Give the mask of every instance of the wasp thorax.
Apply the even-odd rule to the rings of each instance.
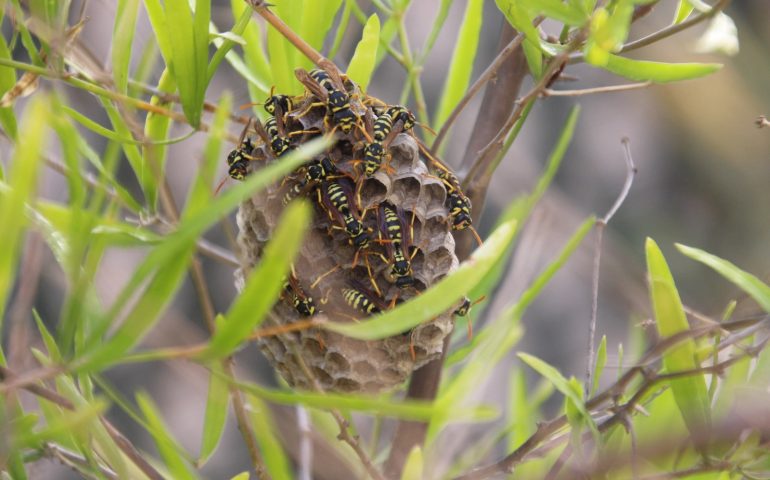
[[[390,309],[419,295],[458,266],[452,229],[456,220],[465,215],[465,203],[452,200],[451,189],[438,174],[430,158],[422,155],[419,143],[408,130],[411,113],[403,107],[372,107],[363,105],[384,105],[380,100],[363,97],[352,82],[319,69],[297,76],[309,90],[307,96],[295,101],[284,115],[283,130],[276,133],[292,148],[316,135],[338,129],[349,133],[320,156],[242,204],[238,216],[241,267],[237,274],[238,284],[259,261],[262,252],[279,220],[284,203],[302,196],[313,204],[315,217],[294,264],[288,288],[273,309],[267,324],[287,327],[285,332],[259,339],[258,344],[272,364],[293,387],[313,389],[318,384],[328,391],[379,391],[391,389],[403,383],[414,369],[440,356],[444,339],[454,327],[451,311],[400,335],[377,341],[358,341],[317,327],[293,329],[308,317],[338,321],[357,321]],[[255,147],[251,158],[278,159],[266,154],[275,145],[268,133],[267,139]],[[270,160],[252,161],[249,172],[259,168]],[[377,123],[379,113],[393,116]]]

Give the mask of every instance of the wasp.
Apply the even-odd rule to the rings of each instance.
[[[390,273],[395,279],[395,284],[400,288],[404,288],[414,285],[414,279],[411,264],[411,257],[408,253],[409,245],[411,241],[411,232],[405,232],[402,220],[402,212],[385,202],[380,204],[379,217],[379,222],[380,230],[387,238],[386,243],[388,252],[392,260],[392,264]],[[391,263],[387,259],[383,258],[386,263]]]
[[[301,68],[295,69],[295,74],[298,80],[304,85],[316,96],[323,101],[327,108],[327,112],[331,115],[333,122],[346,134],[350,133],[359,120],[359,116],[352,109],[350,96],[347,91],[336,67],[331,62],[323,61],[318,64],[323,68],[314,69],[309,72]]]
[[[271,149],[276,157],[280,157],[292,148],[289,139],[286,137],[282,136],[277,122],[276,117],[270,117],[265,124],[265,129],[268,136]]]
[[[336,168],[328,156],[324,156],[321,160],[314,160],[304,168],[304,179],[297,182],[285,193],[282,201],[285,206],[292,200],[308,190],[310,188],[325,180],[331,179],[332,175],[338,172]]]
[[[271,115],[275,116],[277,111],[282,116],[294,109],[294,102],[293,97],[286,95],[279,94],[277,95],[272,95],[268,97],[264,104],[264,109]]]
[[[303,316],[313,316],[316,312],[316,308],[313,299],[305,294],[294,274],[290,274],[284,285],[284,291],[299,314]]]
[[[366,289],[356,283],[352,283],[350,287],[342,288],[343,297],[348,305],[357,310],[370,315],[381,313],[382,309],[380,303],[373,294]]]
[[[374,174],[380,167],[385,150],[387,146],[385,142],[392,130],[393,124],[393,117],[386,111],[379,115],[373,125],[373,140],[365,145],[364,152],[365,175],[368,177]]]
[[[334,181],[323,181],[320,195],[323,204],[332,219],[335,215],[339,223],[343,223],[344,229],[350,237],[351,241],[355,247],[360,249],[368,247],[370,240],[369,235],[361,222],[353,215],[349,200],[349,194],[340,182]]]
[[[472,224],[471,210],[472,206],[470,200],[462,191],[460,183],[455,174],[441,162],[431,156],[421,145],[421,149],[431,161],[437,170],[437,175],[444,185],[447,192],[447,202],[453,230],[461,230],[470,229],[479,245],[483,243]]]
[[[390,106],[387,111],[393,119],[393,123],[398,121],[402,121],[402,127],[404,131],[408,131],[412,129],[417,122],[415,117],[413,113],[405,107],[400,105],[396,105],[394,106]]]

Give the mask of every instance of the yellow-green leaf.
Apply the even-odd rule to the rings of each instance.
[[[348,68],[347,73],[348,77],[359,85],[362,91],[366,91],[374,70],[378,48],[380,32],[380,23],[378,15],[374,14],[369,17],[363,30],[362,37],[357,46]]]
[[[672,275],[660,249],[652,239],[648,238],[646,242],[646,255],[651,297],[658,333],[662,339],[689,330],[689,325]],[[708,396],[704,377],[700,375],[693,375],[672,380],[670,384],[676,403],[690,432],[695,436],[710,424],[710,412]],[[695,357],[695,342],[691,339],[686,339],[664,353],[663,364],[667,373],[688,371],[698,367]]]
[[[638,81],[650,81],[658,83],[663,83],[694,79],[708,75],[720,69],[723,65],[710,63],[668,63],[638,60],[631,59],[607,53],[606,64],[594,63],[599,67],[621,76]],[[586,60],[591,62],[591,57],[587,55]]]

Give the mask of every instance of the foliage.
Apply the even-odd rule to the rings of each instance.
[[[354,30],[360,38],[351,59],[341,59],[340,66],[365,91],[388,55],[407,73],[400,103],[411,103],[424,126],[450,130],[454,113],[471,90],[484,1],[469,0],[431,123],[421,73],[454,2],[443,0],[423,48],[417,53],[407,35],[410,0],[373,0],[374,12],[365,11],[356,0],[277,1],[270,10],[296,33],[292,36],[254,15],[248,1],[231,0],[232,25],[214,25],[210,1],[121,0],[117,2],[108,71],[76,39],[85,25],[65,22],[75,14],[72,1],[10,0],[3,5],[6,26],[14,34],[0,41],[0,125],[14,148],[10,161],[0,172],[0,222],[4,235],[0,258],[0,373],[2,450],[0,470],[17,479],[29,478],[30,463],[52,457],[88,478],[198,478],[222,441],[231,403],[254,470],[259,478],[295,478],[304,465],[297,447],[278,434],[278,405],[297,405],[309,412],[318,441],[341,458],[352,474],[380,478],[381,459],[401,444],[384,445],[378,436],[366,447],[350,421],[353,412],[369,415],[376,426],[385,418],[425,422],[428,440],[407,450],[394,478],[425,478],[437,456],[439,434],[461,422],[487,423],[483,434],[439,474],[483,478],[515,469],[530,479],[579,468],[587,476],[618,478],[639,474],[700,473],[702,478],[765,478],[770,466],[762,430],[746,423],[736,430],[730,408],[736,388],[768,385],[767,319],[690,325],[670,268],[659,247],[650,239],[646,247],[651,303],[659,338],[606,391],[597,390],[608,363],[606,338],[602,338],[591,382],[584,385],[530,354],[519,352],[522,363],[511,375],[510,397],[502,409],[468,405],[469,393],[486,381],[492,368],[514,350],[523,333],[522,317],[597,222],[589,217],[530,286],[497,317],[488,321],[468,343],[449,352],[438,394],[428,400],[293,391],[244,380],[233,368],[232,356],[260,327],[277,298],[310,218],[306,204],[290,205],[258,267],[225,314],[215,311],[199,258],[206,254],[233,265],[233,252],[211,247],[204,235],[229,230],[228,214],[243,200],[325,149],[325,141],[313,142],[215,196],[215,175],[226,145],[236,141],[228,123],[245,121],[233,113],[232,96],[225,94],[214,104],[206,101],[212,79],[229,65],[247,87],[252,102],[261,102],[274,85],[281,92],[300,93],[293,69],[313,65],[296,46],[301,41],[333,58]],[[499,13],[517,30],[534,84],[501,130],[496,164],[472,164],[470,172],[493,171],[528,117],[529,110],[566,63],[581,61],[631,80],[659,83],[696,79],[720,68],[710,63],[667,63],[626,57],[640,42],[627,40],[635,12],[650,1],[496,0]],[[485,242],[458,270],[419,297],[377,318],[356,324],[330,323],[324,327],[358,338],[377,339],[404,332],[454,305],[464,295],[493,296],[521,227],[544,194],[568,148],[579,114],[575,108],[554,140],[555,149],[533,193],[512,199]],[[103,375],[116,366],[153,361],[167,366],[182,359],[192,361],[208,384],[205,413],[188,421],[201,426],[200,451],[194,455],[164,419],[172,415],[141,387],[124,399]],[[167,318],[188,277],[192,280],[209,337],[203,344],[151,349],[141,347]],[[60,312],[41,315],[32,302],[42,244],[52,252],[66,284]],[[681,253],[716,270],[770,312],[770,286],[728,262],[696,248],[679,246]],[[166,162],[170,145],[205,138],[205,146],[187,166],[194,174],[177,207]],[[126,284],[109,286],[116,298],[104,305],[97,292],[97,275],[108,251],[141,251],[143,259],[128,267]],[[657,41],[713,16],[722,8],[681,0],[672,24],[660,30]],[[122,410],[155,444],[158,455],[140,449],[112,423],[110,407]],[[37,194],[38,181],[45,166],[65,175],[68,199],[54,202]],[[145,10],[153,35],[137,60],[137,23]],[[14,332],[36,319],[37,339],[28,345],[11,344]],[[564,402],[561,416],[545,421],[542,405],[556,392]],[[85,114],[75,100],[89,92],[104,112]],[[563,27],[559,40],[542,35],[538,25],[545,19]],[[526,388],[523,363],[544,377],[539,388]],[[17,356],[34,357],[35,368],[18,370]],[[485,467],[481,466],[503,448],[507,455]],[[33,394],[39,403],[22,402],[21,391]],[[749,368],[751,355],[759,355],[756,369]],[[172,138],[179,127],[187,133]]]

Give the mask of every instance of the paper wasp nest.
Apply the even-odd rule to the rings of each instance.
[[[305,167],[241,204],[237,217],[241,267],[236,274],[239,290],[247,274],[259,262],[261,253],[278,223],[286,195],[294,189],[315,204],[313,224],[294,263],[295,287],[314,300],[315,316],[336,321],[354,321],[368,316],[345,301],[345,291],[352,289],[364,290],[381,311],[418,294],[459,266],[446,203],[447,193],[444,183],[430,172],[414,138],[407,132],[394,134],[389,142],[390,159],[383,159],[382,167],[369,177],[363,175],[362,154],[367,138],[355,129],[338,137],[338,141],[327,153],[336,170],[330,177],[345,187],[352,211],[365,228],[371,240],[367,248],[357,250],[343,224],[323,204],[323,185],[303,185]],[[413,370],[440,356],[445,338],[453,329],[452,311],[401,335],[378,341],[361,341],[316,327],[289,331],[257,340],[261,350],[289,384],[301,389],[350,392],[377,392],[393,388],[404,382]],[[414,284],[401,289],[393,282],[391,252],[382,227],[385,204],[398,212],[401,226],[413,232],[408,251]],[[314,136],[310,133],[289,136],[291,132],[332,129],[325,106],[311,106],[317,97],[294,97],[292,109],[283,116],[283,133],[294,146]],[[289,291],[284,289],[284,297],[276,303],[265,326],[285,326],[309,320],[293,303]],[[256,139],[249,168],[254,170],[273,156],[270,146]],[[358,103],[361,119],[374,117],[373,109]]]

